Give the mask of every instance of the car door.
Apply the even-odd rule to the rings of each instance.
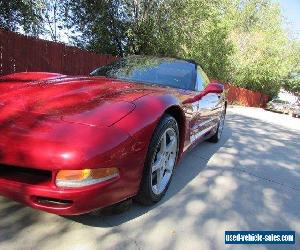
[[[190,142],[193,143],[203,140],[208,133],[217,126],[219,120],[219,116],[221,108],[222,108],[221,95],[216,93],[205,93],[205,89],[210,82],[208,78],[200,66],[197,66],[196,78],[195,91],[199,94],[203,93],[203,96],[193,104],[195,110],[194,115],[190,123]]]

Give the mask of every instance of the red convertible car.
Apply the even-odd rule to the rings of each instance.
[[[124,201],[133,197],[139,202],[149,205],[159,201],[166,192],[173,176],[175,166],[187,150],[204,140],[218,142],[222,133],[226,111],[226,103],[223,85],[210,81],[199,65],[190,60],[136,56],[130,56],[97,69],[88,76],[79,76],[75,77],[52,73],[18,73],[0,77],[0,195],[4,196],[38,209],[61,215],[73,215],[86,213]]]

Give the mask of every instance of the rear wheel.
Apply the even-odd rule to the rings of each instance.
[[[139,192],[136,198],[137,201],[145,205],[150,205],[159,201],[163,197],[167,190],[172,178],[174,172],[174,168],[177,160],[179,144],[179,137],[178,126],[176,121],[173,117],[169,115],[165,115],[161,120],[155,131],[151,140],[146,159],[144,171],[143,176],[141,183]]]
[[[218,127],[216,132],[212,137],[208,139],[209,142],[218,143],[221,138],[223,132],[225,120],[226,111],[224,110],[221,115],[219,123],[218,122]]]

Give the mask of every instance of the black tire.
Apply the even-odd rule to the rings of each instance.
[[[213,133],[213,136],[206,140],[209,142],[216,143],[218,143],[220,141],[221,137],[223,131],[222,132],[221,130],[221,134],[220,136],[219,131],[221,123],[222,122],[224,123],[226,114],[226,110],[225,109],[222,113],[221,118],[218,124],[217,130],[216,131],[214,135]],[[222,115],[223,117],[224,120],[222,121]],[[223,130],[223,126],[222,125],[222,130]]]
[[[169,186],[171,181],[174,174],[174,167],[175,167],[178,155],[179,143],[179,132],[177,122],[174,117],[167,114],[162,117],[159,123],[154,132],[151,140],[149,146],[147,154],[142,178],[139,191],[135,199],[138,202],[143,205],[152,205],[160,201],[165,194]],[[154,161],[160,142],[162,136],[169,128],[173,128],[176,133],[177,139],[177,146],[175,162],[171,176],[163,192],[158,195],[153,192],[152,187],[151,177],[152,173],[152,165]]]

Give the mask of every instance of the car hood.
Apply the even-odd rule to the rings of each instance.
[[[33,118],[32,114],[39,116],[48,117],[52,119],[59,119],[65,122],[83,124],[93,126],[110,126],[130,113],[135,107],[133,101],[154,91],[146,86],[123,81],[119,81],[102,77],[71,77],[59,74],[43,73],[20,73],[10,75],[0,78],[0,123],[4,123],[21,114],[26,117],[26,113],[30,113],[29,117]]]

